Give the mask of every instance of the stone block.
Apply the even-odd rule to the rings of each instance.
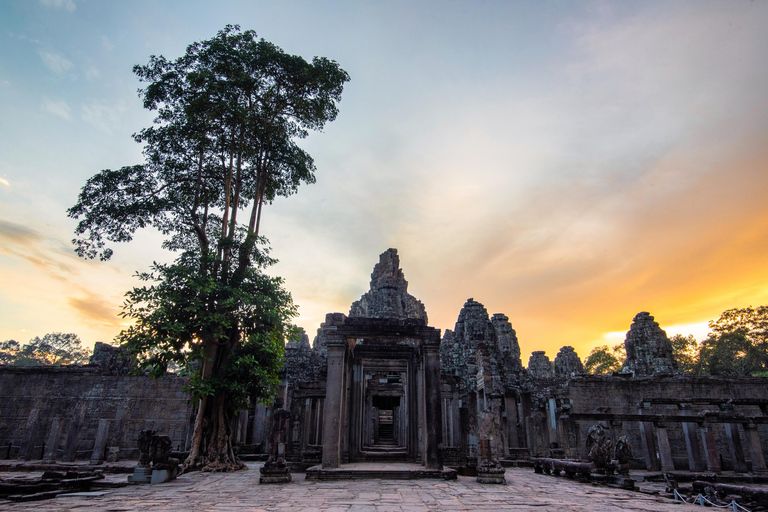
[[[170,469],[156,469],[152,470],[150,483],[155,484],[162,483],[170,481],[175,480],[178,475],[179,471],[178,466]]]
[[[136,467],[133,474],[128,477],[128,481],[131,483],[150,483],[152,476],[152,469],[148,467]]]

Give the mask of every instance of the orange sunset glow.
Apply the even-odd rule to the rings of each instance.
[[[71,247],[75,222],[65,216],[87,178],[102,169],[141,163],[141,148],[130,136],[153,122],[135,94],[140,85],[130,70],[153,54],[176,58],[190,42],[213,36],[225,23],[239,23],[293,54],[334,58],[350,75],[337,120],[300,143],[315,158],[317,184],[301,186],[295,196],[278,199],[263,210],[263,229],[279,262],[269,272],[282,276],[300,311],[296,322],[312,337],[327,312],[343,312],[367,290],[373,266],[386,248],[397,247],[410,292],[424,303],[432,326],[452,329],[463,303],[472,296],[492,313],[506,313],[517,333],[525,364],[532,350],[545,350],[552,360],[561,346],[572,345],[583,360],[595,346],[619,344],[637,312],[648,310],[668,333],[706,337],[708,323],[727,309],[768,303],[768,2],[564,2],[544,3],[340,2],[332,8],[311,2],[256,4],[237,2],[140,2],[141,8],[73,0],[69,2],[3,2],[0,11],[0,338],[24,341],[54,331],[79,333],[85,345],[112,340],[126,324],[119,314],[125,292],[138,283],[133,274],[174,256],[160,248],[162,236],[152,231],[141,232],[132,243],[115,246],[115,257],[109,262],[79,260]]]

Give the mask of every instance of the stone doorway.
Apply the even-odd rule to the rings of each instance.
[[[405,446],[400,444],[401,438],[397,427],[400,421],[400,406],[402,397],[378,396],[372,397],[374,425],[372,425],[374,434],[371,447],[392,448],[403,447]]]
[[[418,456],[416,418],[413,413],[417,408],[417,399],[412,389],[414,361],[414,349],[408,346],[387,346],[386,354],[381,351],[381,344],[367,340],[357,340],[352,362],[355,378],[351,393],[349,461],[359,462],[377,460],[415,461]],[[371,351],[375,346],[378,350]]]
[[[341,463],[381,460],[420,462],[429,469],[443,469],[439,447],[442,441],[439,360],[440,330],[425,326],[423,321],[407,319],[349,318],[341,314],[327,315],[323,330],[327,341],[328,355],[325,405],[323,427],[322,468],[339,468]]]

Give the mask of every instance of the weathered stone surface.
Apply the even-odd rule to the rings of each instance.
[[[89,364],[98,367],[102,373],[109,375],[128,375],[134,366],[134,359],[125,348],[101,342],[95,342],[93,353],[90,358]]]
[[[505,314],[497,313],[492,316],[491,320],[496,336],[499,349],[501,353],[505,355],[509,362],[509,366],[506,368],[516,371],[522,370],[522,363],[520,357],[521,353],[516,333]]]
[[[422,320],[425,326],[429,323],[423,303],[411,295],[407,293],[408,284],[401,269],[397,249],[389,249],[380,255],[380,261],[375,266],[371,275],[370,290],[351,306],[348,317],[385,318],[394,318],[398,319],[413,318]]]
[[[677,372],[677,365],[673,355],[672,345],[665,332],[648,312],[641,312],[636,315],[625,339],[626,360],[621,373],[631,373],[637,376],[671,374]]]
[[[0,366],[0,444],[19,446],[23,440],[24,428],[32,410],[39,409],[40,428],[33,442],[37,447],[36,458],[53,427],[53,421],[60,422],[56,444],[65,451],[50,455],[55,459],[66,460],[71,455],[81,458],[91,457],[101,420],[115,420],[118,408],[125,409],[119,430],[110,428],[109,437],[113,446],[123,447],[122,458],[136,457],[135,440],[139,431],[154,423],[166,430],[173,440],[174,447],[184,446],[190,424],[192,405],[190,395],[182,389],[188,383],[187,379],[171,375],[156,379],[140,375],[113,375],[103,373],[97,365],[66,367],[22,367]]]
[[[505,315],[496,313],[491,320],[486,309],[481,303],[469,298],[460,312],[453,330],[446,330],[441,343],[441,369],[444,374],[458,376],[462,383],[462,392],[476,390],[479,381],[489,388],[486,392],[501,393],[512,388],[517,382],[519,374],[523,369],[519,356],[520,351],[515,332]]]
[[[554,377],[554,374],[552,364],[544,351],[533,351],[529,359],[528,368],[528,371],[531,377],[535,379],[550,379]]]
[[[312,363],[312,350],[309,344],[309,340],[305,331],[301,329],[297,336],[290,340],[285,347],[285,358],[284,371],[287,377],[291,380],[301,382],[307,382],[317,377],[316,369]]]
[[[556,376],[568,377],[571,376],[584,373],[584,367],[582,362],[576,353],[573,347],[569,346],[563,346],[560,350],[555,359],[554,364],[554,372]]]

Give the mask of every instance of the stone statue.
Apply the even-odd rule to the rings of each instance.
[[[615,449],[615,459],[621,464],[627,464],[633,459],[633,455],[632,450],[626,435],[624,435],[616,442]]]
[[[260,469],[260,484],[273,483],[287,483],[292,481],[290,470],[290,466],[286,463],[284,458],[288,434],[291,424],[292,414],[283,408],[283,400],[279,398],[274,401],[274,409],[272,415],[272,427],[269,448],[269,456],[266,462]]]
[[[143,467],[145,468],[150,467],[151,460],[151,447],[153,436],[155,435],[155,431],[151,430],[143,430],[139,432],[138,442],[138,446],[140,454],[138,467]]]
[[[602,426],[598,424],[593,426],[589,429],[586,441],[586,446],[589,450],[587,459],[595,464],[596,469],[601,472],[605,470],[611,459],[613,443],[606,438],[605,432]]]
[[[284,458],[288,432],[291,424],[291,413],[283,408],[283,400],[278,398],[275,402],[275,408],[272,415],[272,427],[269,450],[269,457],[267,463],[271,462],[280,465],[285,465]]]
[[[617,440],[614,450],[614,457],[618,464],[618,470],[620,475],[625,476],[629,476],[629,464],[633,457],[632,449],[626,435],[624,435]]]
[[[166,435],[154,435],[151,442],[150,451],[153,469],[169,469],[177,467],[179,463],[178,459],[170,457],[173,448],[171,438]]]
[[[495,438],[496,428],[495,415],[490,411],[483,411],[478,413],[479,433],[479,445],[480,451],[477,469],[477,481],[480,483],[497,483],[502,484],[506,482],[505,477],[505,470],[501,465],[494,455],[491,442]]]

